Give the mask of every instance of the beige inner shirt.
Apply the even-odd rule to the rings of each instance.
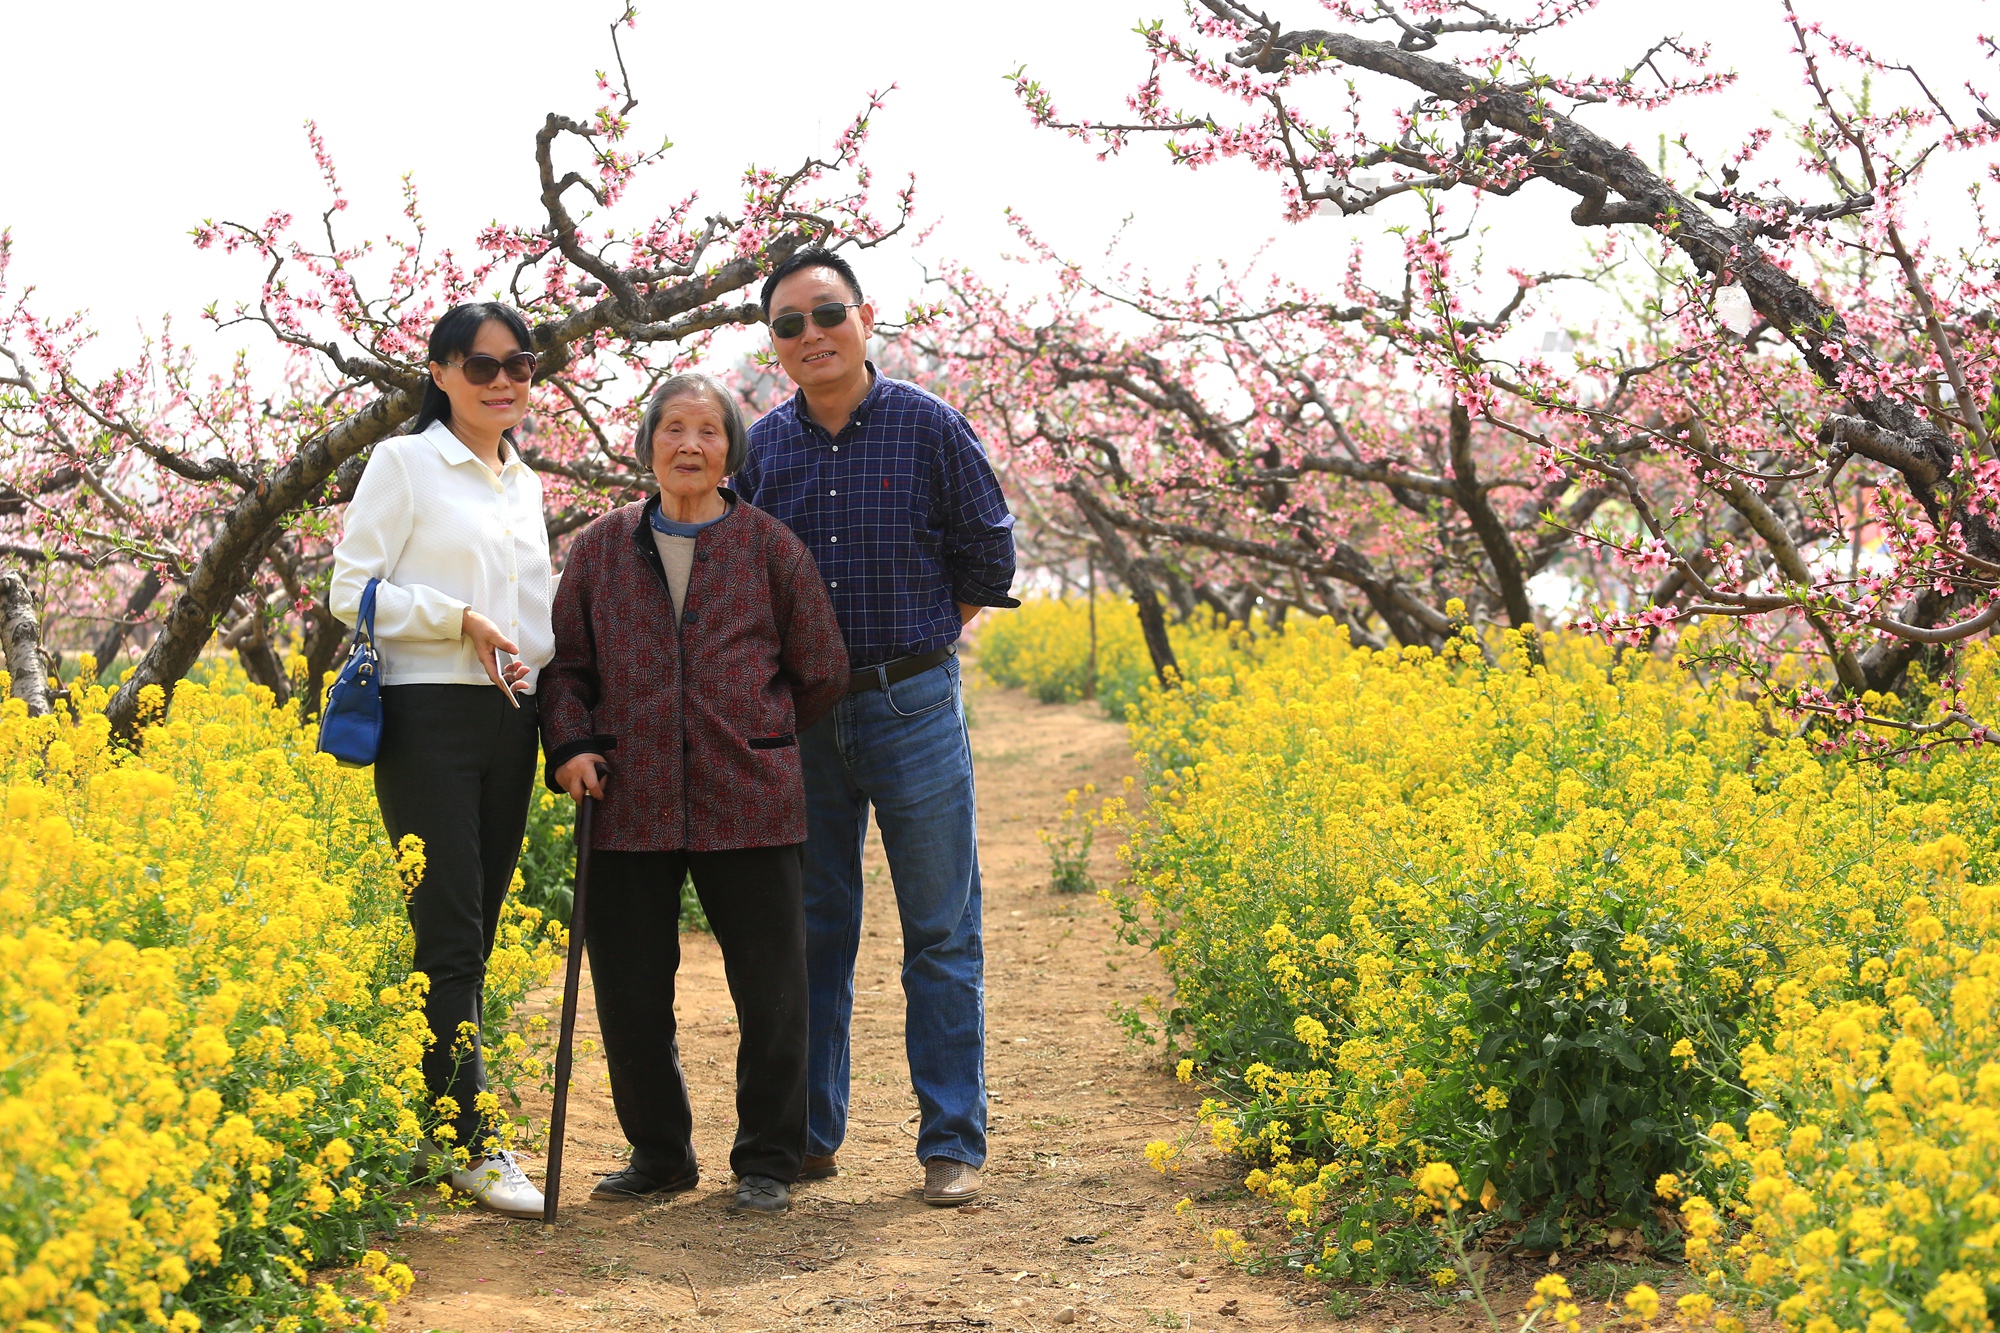
[[[697,538],[663,533],[655,528],[651,533],[662,561],[669,588],[676,621],[680,620],[693,564]]]
[[[651,533],[662,562],[669,587],[670,596],[677,624],[681,620],[696,547],[697,537],[670,534],[653,527]],[[723,518],[735,506],[730,502]],[[711,523],[699,525],[706,528]],[[720,518],[709,522],[720,522]]]

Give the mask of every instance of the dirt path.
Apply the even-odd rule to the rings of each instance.
[[[1226,1265],[1206,1245],[1207,1229],[1269,1216],[1226,1199],[1187,1219],[1172,1212],[1183,1194],[1227,1196],[1238,1172],[1202,1150],[1180,1176],[1167,1181],[1144,1162],[1148,1142],[1187,1135],[1200,1098],[1161,1069],[1158,1048],[1134,1047],[1108,1010],[1163,991],[1158,964],[1115,943],[1109,909],[1093,898],[1051,895],[1039,829],[1053,824],[1065,791],[1089,781],[1114,790],[1130,767],[1124,732],[1089,706],[1040,706],[1020,692],[984,686],[971,693],[986,906],[991,1136],[984,1203],[952,1212],[923,1206],[904,1051],[898,932],[886,870],[872,837],[867,862],[871,894],[857,979],[852,1123],[837,1179],[800,1186],[789,1216],[757,1220],[726,1215],[736,1033],[717,949],[707,935],[685,940],[678,1011],[705,1177],[700,1189],[662,1204],[591,1204],[585,1197],[597,1176],[615,1168],[624,1146],[611,1112],[601,1057],[580,1062],[572,1096],[562,1223],[553,1231],[476,1212],[448,1211],[391,1239],[420,1275],[415,1291],[393,1309],[393,1329],[494,1333],[593,1328],[830,1329],[1282,1328],[1323,1320],[1323,1292],[1275,1274],[1258,1279]],[[1100,883],[1117,873],[1112,847],[1098,848]],[[592,1002],[585,996],[579,1035],[596,1037]]]

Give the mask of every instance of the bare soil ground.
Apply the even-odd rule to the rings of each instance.
[[[1038,831],[1053,824],[1066,791],[1090,781],[1114,791],[1131,766],[1124,730],[1089,705],[1041,706],[1021,692],[976,684],[971,696],[986,907],[988,1054],[993,1120],[984,1200],[954,1211],[924,1206],[904,1048],[898,929],[885,865],[872,836],[867,860],[870,894],[857,979],[852,1120],[836,1179],[799,1186],[789,1216],[750,1219],[727,1214],[736,1026],[717,948],[705,934],[685,939],[677,1009],[705,1179],[697,1190],[663,1203],[590,1203],[595,1178],[616,1168],[626,1148],[612,1113],[601,1057],[580,1060],[572,1094],[561,1221],[554,1229],[456,1208],[432,1215],[387,1240],[418,1272],[416,1290],[392,1309],[392,1329],[493,1333],[581,1329],[819,1329],[1296,1328],[1331,1322],[1324,1288],[1273,1268],[1259,1276],[1222,1262],[1206,1242],[1210,1228],[1232,1225],[1261,1247],[1280,1239],[1267,1208],[1239,1191],[1240,1165],[1222,1161],[1194,1134],[1199,1092],[1174,1082],[1158,1048],[1134,1044],[1109,1011],[1165,992],[1157,962],[1116,942],[1111,910],[1092,896],[1054,896]],[[1437,1310],[1416,1293],[1359,1293],[1342,1307],[1360,1333],[1473,1328],[1469,1305]],[[1144,1147],[1156,1138],[1189,1142],[1184,1168],[1168,1179],[1145,1163]],[[1520,1279],[1501,1279],[1495,1308],[1519,1310]],[[1101,884],[1118,873],[1108,837],[1093,867]],[[579,1037],[596,1038],[593,1002],[584,995]],[[1176,1216],[1175,1202],[1195,1197],[1193,1215]],[[539,1179],[541,1157],[523,1160]]]

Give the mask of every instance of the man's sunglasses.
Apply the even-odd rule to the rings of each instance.
[[[531,380],[537,365],[537,355],[530,352],[519,352],[502,360],[482,354],[469,355],[457,364],[468,383],[479,387],[492,383],[503,370],[511,381],[524,384]]]
[[[830,302],[814,307],[809,314],[813,323],[822,328],[835,328],[846,321],[848,309],[859,309],[859,303]],[[805,332],[807,313],[793,311],[779,315],[769,321],[769,327],[774,337],[789,340],[800,336]]]

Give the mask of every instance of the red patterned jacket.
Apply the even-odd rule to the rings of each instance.
[[[554,602],[555,657],[538,681],[548,786],[561,764],[581,753],[604,752],[612,768],[595,821],[594,847],[618,851],[719,850],[801,843],[806,837],[805,801],[797,738],[844,694],[849,670],[844,643],[822,580],[804,545],[779,521],[739,500],[723,519],[700,531],[678,632],[660,558],[648,525],[657,497],[612,511],[587,526],[571,548]]]

